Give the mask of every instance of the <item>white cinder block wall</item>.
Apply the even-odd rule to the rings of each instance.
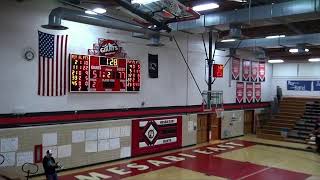
[[[148,41],[131,37],[131,33],[66,21],[62,24],[70,28],[65,31],[54,31],[41,28],[41,25],[48,23],[48,16],[51,9],[60,6],[53,0],[42,1],[42,0],[25,1],[21,3],[14,1],[5,0],[0,7],[0,18],[1,24],[0,43],[0,78],[1,88],[0,101],[5,103],[0,103],[0,114],[18,112],[42,112],[75,110],[108,109],[137,107],[141,107],[141,103],[144,102],[146,107],[164,106],[176,106],[201,104],[201,97],[190,75],[174,42],[170,42],[168,38],[162,38],[163,47],[152,47],[146,46]],[[69,34],[69,53],[87,54],[87,48],[91,48],[93,43],[97,42],[98,38],[107,38],[120,40],[123,47],[130,57],[141,60],[142,66],[141,77],[142,75],[142,87],[140,93],[87,93],[83,94],[69,93],[65,96],[61,97],[42,97],[37,95],[38,56],[31,62],[26,62],[22,57],[23,49],[30,47],[38,52],[38,30],[49,33],[56,34]],[[206,91],[207,87],[204,80],[205,56],[201,36],[178,33],[176,37],[201,89]],[[231,87],[228,86],[229,74],[229,64],[225,69],[225,75],[223,79],[218,79],[213,86],[214,90],[224,90],[224,97],[225,103],[235,103],[235,82],[232,82]],[[148,79],[147,65],[147,61],[148,53],[159,54],[159,79]],[[262,88],[262,100],[266,101],[270,100],[269,82],[268,80],[270,76],[269,66],[267,66],[267,82],[263,83]],[[215,59],[217,63],[225,63],[227,59],[225,56],[228,52],[217,51]]]
[[[305,62],[307,63],[294,63],[278,64],[274,64],[273,66],[272,83],[272,96],[275,97],[276,95],[276,87],[279,86],[283,89],[282,90],[283,96],[320,96],[320,92],[318,91],[288,91],[287,88],[287,80],[307,80],[311,81],[316,80],[320,80],[320,63],[309,63]]]

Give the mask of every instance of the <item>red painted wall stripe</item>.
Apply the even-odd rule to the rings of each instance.
[[[25,117],[0,117],[0,125],[11,125],[20,124],[43,123],[54,122],[58,123],[74,121],[86,120],[95,119],[101,119],[122,118],[144,116],[158,116],[171,114],[194,113],[198,113],[203,112],[202,106],[194,106],[190,107],[170,107],[163,109],[151,109],[131,110],[125,111],[121,110],[117,110],[110,112],[102,112],[84,113],[78,112],[78,114],[62,114],[52,115],[37,115]],[[244,104],[229,104],[224,105],[225,110],[232,110],[254,108],[267,107],[271,103],[265,102],[266,103]],[[214,112],[214,110],[211,111]]]

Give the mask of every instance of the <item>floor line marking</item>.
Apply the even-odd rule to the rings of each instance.
[[[246,178],[260,173],[267,170],[271,169],[273,167],[267,167],[265,168],[255,172],[242,177],[237,179],[237,180],[241,180]]]

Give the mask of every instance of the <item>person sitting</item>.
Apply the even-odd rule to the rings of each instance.
[[[318,148],[316,150],[319,154],[320,152],[320,120],[318,120],[317,124],[316,122],[316,127],[313,134],[315,135],[316,147]]]

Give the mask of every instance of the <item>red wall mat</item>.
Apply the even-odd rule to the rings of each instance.
[[[182,116],[172,116],[174,117],[155,118],[141,119],[132,121],[132,143],[131,148],[132,156],[136,156],[141,155],[164,151],[166,150],[180,148],[182,145]],[[172,132],[170,134],[167,132]]]

